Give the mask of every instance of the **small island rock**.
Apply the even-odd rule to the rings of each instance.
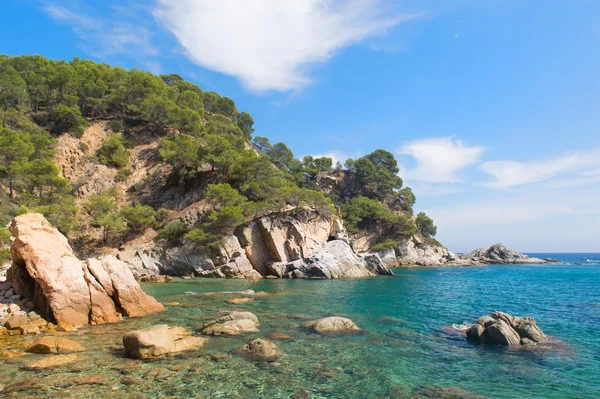
[[[532,318],[528,317],[523,318],[514,316],[501,312],[493,312],[491,316],[482,316],[476,322],[467,332],[468,339],[477,342],[503,345],[507,346],[524,345],[542,342],[547,339],[545,335],[537,325],[536,321]]]

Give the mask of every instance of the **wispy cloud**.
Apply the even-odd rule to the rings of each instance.
[[[557,177],[579,172],[579,176],[572,176],[572,181],[597,181],[595,173],[598,173],[598,169],[585,170],[588,168],[593,168],[600,165],[600,149],[596,149],[585,152],[579,152],[568,154],[552,159],[528,162],[500,161],[487,162],[482,165],[482,170],[486,173],[494,177],[493,181],[486,183],[487,186],[501,189],[530,184],[549,180]],[[581,176],[587,177],[581,180]]]
[[[54,2],[42,1],[42,8],[49,16],[57,21],[71,25],[73,30],[82,41],[86,51],[93,55],[100,57],[117,54],[124,54],[131,55],[141,58],[157,55],[159,50],[152,44],[152,31],[141,24],[139,20],[144,19],[143,9],[138,9],[136,14],[127,13],[120,9],[113,8],[114,13],[109,16],[104,16],[87,4],[72,0],[73,1]]]
[[[486,147],[465,145],[461,140],[450,137],[444,138],[434,138],[412,141],[405,144],[399,149],[397,153],[403,155],[407,155],[413,157],[417,164],[415,169],[407,169],[403,177],[407,180],[424,182],[429,183],[455,183],[460,182],[459,172],[467,167],[478,163]]]
[[[248,89],[259,92],[272,90],[287,91],[302,88],[311,82],[310,67],[316,63],[327,62],[338,50],[373,36],[384,34],[386,30],[405,21],[417,18],[420,14],[395,15],[388,12],[382,0],[339,0],[335,1],[313,0],[282,1],[278,0],[177,0],[157,0],[158,4],[154,12],[157,19],[174,34],[193,62],[203,67],[237,77]]]
[[[348,154],[341,151],[329,151],[331,152],[322,153],[314,155],[312,155],[314,158],[325,157],[331,158],[333,162],[334,167],[338,161],[339,162],[343,165],[347,159],[352,158],[356,158],[356,156],[353,156]]]

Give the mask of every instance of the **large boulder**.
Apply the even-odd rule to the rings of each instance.
[[[362,331],[353,321],[347,318],[339,317],[327,317],[320,319],[316,320],[307,322],[302,324],[302,327],[306,328],[318,333],[337,333],[358,332]]]
[[[183,327],[170,327],[167,325],[157,325],[130,332],[124,335],[123,339],[123,343],[126,353],[134,358],[145,359],[155,358],[188,350],[194,349],[203,345],[206,339],[199,337],[192,337],[190,332],[186,331]]]
[[[310,257],[298,260],[287,264],[286,269],[285,277],[296,278],[356,278],[380,275],[391,275],[392,273],[382,262],[378,255],[370,254],[362,257],[355,254],[347,242],[342,240],[334,240],[327,243]]]
[[[467,332],[467,338],[473,342],[495,344],[506,346],[513,346],[521,344],[537,343],[545,341],[547,339],[545,335],[537,325],[536,321],[532,318],[528,317],[523,318],[515,316],[502,312],[494,312],[489,316],[482,316],[476,322]]]
[[[205,323],[202,327],[202,333],[208,335],[237,335],[245,333],[258,332],[257,326],[259,325],[258,319],[252,312],[232,312],[211,322]]]
[[[65,236],[56,229],[40,214],[25,214],[15,218],[11,225],[11,231],[15,238],[11,246],[12,264],[8,274],[16,293],[32,301],[44,317],[50,321],[70,323],[76,325],[89,323],[94,324],[110,323],[118,321],[124,316],[137,317],[164,310],[163,306],[154,299],[143,292],[129,268],[121,261],[111,256],[100,259],[88,259],[85,263],[76,258]]]
[[[458,257],[447,249],[429,242],[420,237],[415,235],[400,244],[396,252],[398,265],[403,266],[438,266],[457,261]],[[391,262],[390,258],[387,262]]]
[[[236,352],[241,354],[247,358],[251,360],[263,361],[270,362],[274,362],[280,359],[283,353],[279,347],[273,343],[267,340],[259,339],[255,339],[248,344],[238,349]]]

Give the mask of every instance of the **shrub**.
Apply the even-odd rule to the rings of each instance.
[[[431,218],[428,217],[424,212],[420,212],[417,216],[416,220],[416,224],[418,232],[425,237],[429,238],[435,236],[437,232],[437,228],[434,224]]]
[[[189,232],[185,236],[185,238],[192,242],[196,250],[207,250],[218,247],[222,241],[219,235],[212,233],[207,232],[200,228],[195,228]]]
[[[121,209],[120,212],[121,215],[127,224],[127,226],[135,230],[138,230],[142,228],[150,225],[155,222],[156,211],[152,207],[148,205],[134,204],[135,205],[126,206]]]
[[[113,134],[104,141],[101,146],[98,153],[99,159],[102,164],[111,166],[120,167],[126,166],[128,164],[130,155],[124,145],[124,140],[122,136],[117,134]]]
[[[127,180],[132,173],[132,171],[128,168],[124,169],[122,169],[118,171],[115,177],[115,182],[122,182]]]
[[[111,119],[107,124],[107,128],[113,132],[116,133],[123,133],[124,129],[124,124],[123,120],[119,119]]]
[[[394,249],[398,247],[398,243],[396,241],[389,239],[386,240],[380,243],[378,243],[374,245],[369,249],[372,251],[381,251],[390,249]]]
[[[167,223],[163,228],[159,230],[157,236],[157,240],[163,240],[169,243],[174,243],[178,241],[182,236],[188,232],[188,229],[184,222],[178,221],[172,221]]]

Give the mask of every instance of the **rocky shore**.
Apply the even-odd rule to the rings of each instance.
[[[443,247],[429,243],[421,237],[414,236],[402,243],[397,249],[391,248],[377,252],[384,264],[388,267],[442,266],[481,266],[493,264],[537,264],[558,263],[555,259],[546,258],[546,259],[533,258],[510,249],[501,244],[495,244],[488,248],[481,248],[465,254],[456,254]]]

